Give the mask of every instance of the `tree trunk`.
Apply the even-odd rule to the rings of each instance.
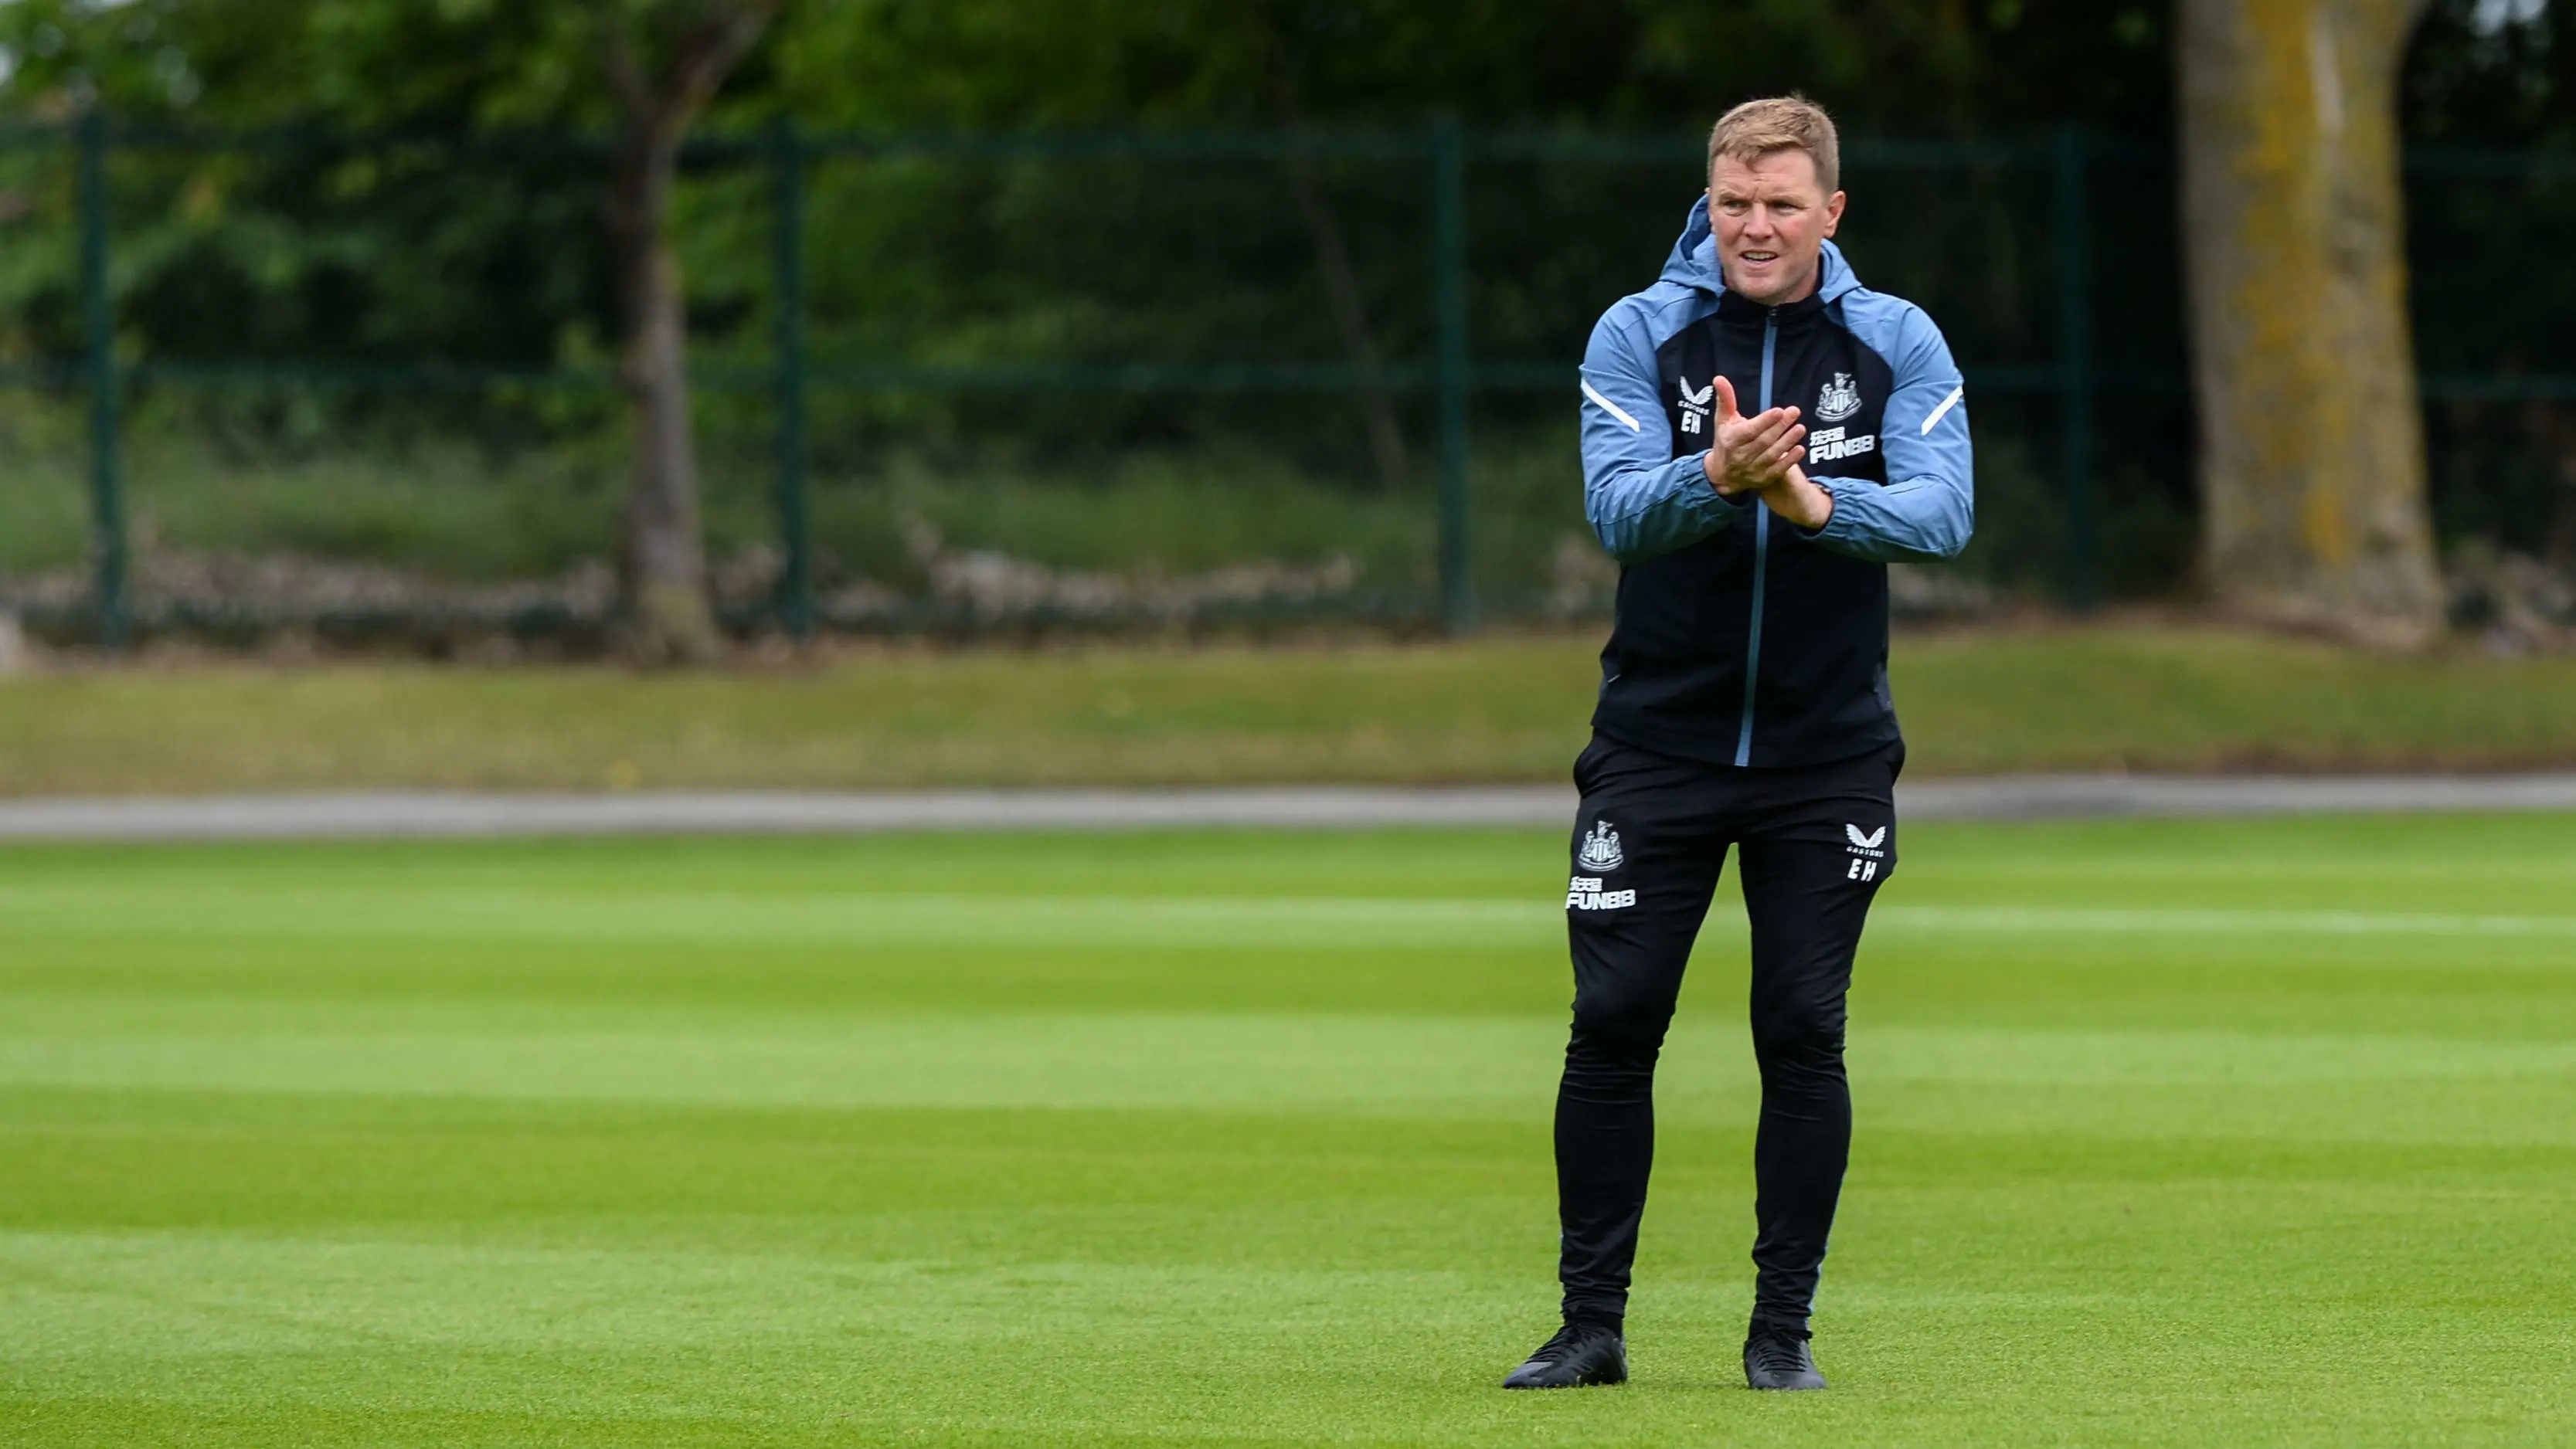
[[[756,42],[775,12],[779,0],[742,0],[638,10],[625,0],[596,0],[605,69],[623,114],[625,131],[608,202],[625,334],[620,378],[633,403],[636,437],[621,556],[626,651],[646,663],[710,663],[723,653],[708,595],[685,349],[685,317],[680,266],[667,229],[680,143],[726,77]],[[635,24],[657,18],[666,23],[685,14],[690,22],[664,53],[668,64],[648,69]]]
[[[708,598],[685,352],[683,292],[677,254],[667,234],[667,215],[679,138],[651,117],[631,117],[615,178],[612,225],[626,335],[621,363],[621,381],[631,400],[635,427],[634,470],[625,512],[621,563],[627,616],[624,624],[628,652],[646,663],[703,663],[722,653]]]
[[[2406,645],[2430,639],[2443,620],[2426,493],[2426,464],[2405,298],[2396,88],[2405,42],[2427,0],[2183,0],[2179,41],[2185,241],[2200,429],[2204,583],[2223,607],[2246,616]]]
[[[1291,190],[1314,243],[1331,313],[1346,350],[1362,376],[1358,397],[1381,487],[1389,493],[1399,492],[1407,483],[1410,471],[1405,441],[1358,282],[1336,215],[1318,186],[1311,157],[1294,154],[1287,163]]]
[[[1356,398],[1382,490],[1400,492],[1409,481],[1410,469],[1405,438],[1369,319],[1361,287],[1336,215],[1319,184],[1313,156],[1293,152],[1286,165],[1291,192],[1314,245],[1330,313],[1346,352],[1361,376]],[[1278,122],[1294,133],[1306,129],[1298,80],[1304,67],[1303,52],[1287,43],[1274,6],[1257,4],[1247,12],[1259,40],[1260,60]]]

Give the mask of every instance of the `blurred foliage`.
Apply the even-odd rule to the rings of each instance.
[[[2403,122],[2409,139],[2418,142],[2564,146],[2576,143],[2576,7],[2537,0],[2436,0],[2413,43],[2403,83]]]
[[[423,363],[600,369],[616,325],[601,206],[611,108],[597,58],[597,6],[477,0],[21,0],[0,6],[0,122],[62,120],[95,98],[123,135],[112,172],[121,347],[138,362],[265,359],[395,368]],[[754,140],[774,118],[837,132],[1415,128],[1448,111],[1478,135],[1584,128],[1687,138],[1732,100],[1794,86],[1828,104],[1853,138],[2026,142],[2069,120],[2149,154],[2170,134],[2167,4],[2151,0],[931,0],[791,0],[769,40],[728,84],[704,130]],[[1144,157],[910,156],[832,157],[807,168],[809,311],[817,363],[1343,362],[1316,230],[1281,162]],[[825,391],[814,405],[818,483],[875,494],[823,517],[890,518],[941,479],[989,529],[1092,559],[1126,507],[1141,478],[1184,472],[1239,485],[1343,490],[1368,540],[1394,539],[1385,506],[1428,512],[1428,494],[1377,503],[1358,410],[1342,395]],[[384,474],[427,446],[450,472],[549,480],[593,500],[619,404],[608,391],[425,388],[388,373],[373,385],[162,391],[148,424],[209,450],[205,473],[360,477],[324,455],[367,449]],[[2090,195],[2107,570],[2123,592],[2156,592],[2180,576],[2192,509],[2170,172],[2126,156],[2097,166]],[[1650,279],[1693,191],[1686,143],[1667,162],[1481,158],[1470,170],[1473,349],[1486,360],[1567,360],[1604,303]],[[1972,363],[2040,367],[2056,352],[2054,198],[2044,158],[1940,169],[1852,166],[1848,247],[1865,280],[1925,303]],[[2418,138],[2526,144],[2568,134],[2576,9],[2440,0],[2409,65],[2408,120]],[[770,173],[757,147],[693,162],[678,212],[701,377],[763,366],[771,331]],[[1419,157],[1319,159],[1307,173],[1324,212],[1351,238],[1353,282],[1379,355],[1403,362],[1430,352],[1429,198]],[[79,350],[73,182],[61,147],[0,149],[0,362]],[[2418,296],[2509,275],[2517,289],[2576,287],[2538,259],[2576,214],[2567,183],[2490,178],[2416,186]],[[1518,577],[1574,525],[1567,412],[1551,394],[1485,393],[1478,402],[1479,484],[1498,510],[1488,571]],[[2437,503],[2447,527],[2487,532],[2565,504],[2549,409],[2453,415],[2435,407]],[[2044,396],[1989,394],[1979,408],[1995,510],[1976,567],[2016,589],[2057,582],[2056,411]],[[2418,313],[2431,368],[2576,372],[2553,289],[2531,305]],[[758,475],[768,403],[758,392],[709,387],[699,400],[715,474]],[[1028,502],[1042,485],[1088,500],[1097,528],[1000,522],[1073,513]],[[1427,400],[1397,395],[1418,470],[1429,463]],[[898,540],[854,535],[835,550],[852,561],[901,557]],[[252,142],[217,151],[163,143],[212,126]],[[1175,551],[1140,518],[1138,557]],[[543,516],[590,519],[590,500]]]
[[[2410,141],[2439,148],[2518,147],[2539,148],[2555,165],[2528,175],[2419,174],[2410,179],[2408,217],[2416,344],[2423,368],[2432,373],[2576,376],[2576,337],[2563,320],[2576,314],[2576,273],[2560,260],[2576,252],[2576,4],[2510,0],[2440,0],[2416,40],[2406,79],[2404,119]],[[2563,568],[2576,569],[2576,398],[2438,398],[2427,410],[2437,525],[2447,541],[2480,539],[2548,557]]]

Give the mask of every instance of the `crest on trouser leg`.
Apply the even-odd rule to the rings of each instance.
[[[1596,822],[1591,831],[1586,834],[1577,854],[1577,862],[1583,869],[1605,872],[1619,869],[1624,863],[1620,837],[1611,823],[1604,819]]]

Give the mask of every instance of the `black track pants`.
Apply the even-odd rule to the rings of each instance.
[[[1683,975],[1730,845],[1740,850],[1739,874],[1751,930],[1751,1028],[1763,1091],[1756,1145],[1756,1317],[1803,1331],[1813,1300],[1848,1156],[1852,1114],[1843,1064],[1845,1001],[1867,908],[1896,861],[1892,792],[1902,748],[1825,766],[1769,770],[1740,769],[1669,758],[1597,736],[1575,766],[1581,795],[1567,908],[1576,991],[1571,1035],[1555,1120],[1565,1312],[1569,1318],[1623,1318],[1653,1155],[1652,1077]]]

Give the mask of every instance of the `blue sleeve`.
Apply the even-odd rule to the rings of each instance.
[[[1833,495],[1834,509],[1821,530],[1811,535],[1820,546],[1874,562],[1942,561],[1954,558],[1966,547],[1973,530],[1974,501],[1972,452],[1962,380],[1939,330],[1921,310],[1905,305],[1891,317],[1883,339],[1858,333],[1890,361],[1896,379],[1882,419],[1880,445],[1886,468],[1886,486],[1859,479],[1812,478]]]
[[[1593,331],[1581,373],[1581,433],[1587,516],[1606,550],[1621,563],[1636,563],[1682,548],[1714,534],[1745,508],[1719,496],[1705,476],[1699,451],[1676,458],[1652,341],[1636,306],[1624,303],[1605,314]]]

